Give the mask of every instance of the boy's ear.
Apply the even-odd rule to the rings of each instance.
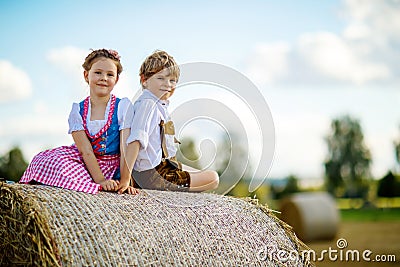
[[[85,81],[89,84],[88,75],[88,71],[84,70],[83,74],[84,76]]]
[[[116,85],[119,80],[119,75],[116,76],[116,77],[115,83]]]

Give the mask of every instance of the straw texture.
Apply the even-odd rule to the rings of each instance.
[[[289,252],[299,252],[307,247],[295,237],[290,227],[276,218],[269,209],[250,199],[240,199],[212,194],[142,190],[140,194],[135,196],[101,192],[95,195],[45,186],[0,183],[1,209],[1,227],[8,229],[0,232],[2,241],[0,249],[4,251],[10,247],[10,240],[28,230],[9,223],[14,220],[26,228],[27,215],[19,217],[10,214],[20,213],[24,205],[29,205],[30,215],[41,219],[30,220],[43,234],[44,241],[28,250],[22,239],[18,239],[13,245],[21,248],[12,252],[18,255],[0,255],[0,265],[19,265],[15,260],[21,261],[36,253],[34,250],[46,251],[46,255],[20,265],[29,266],[55,266],[59,261],[62,266],[307,266],[311,264],[301,259],[282,261],[271,249],[276,249]]]
[[[2,182],[0,182],[0,261],[0,266],[59,266],[59,256],[54,239],[48,225],[46,210],[41,208],[36,201],[32,201],[33,197]]]

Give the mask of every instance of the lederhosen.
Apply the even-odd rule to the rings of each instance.
[[[167,150],[165,134],[174,134],[175,132],[173,122],[169,120],[166,124],[162,119],[159,125],[160,127],[162,154],[161,163],[152,169],[140,172],[133,170],[132,175],[132,183],[134,187],[159,190],[172,191],[188,191],[190,184],[190,173],[182,170],[182,164],[176,160],[176,157],[169,157],[168,150]]]

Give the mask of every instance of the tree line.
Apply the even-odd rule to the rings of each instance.
[[[371,153],[364,141],[364,135],[359,120],[347,115],[332,119],[330,132],[325,138],[328,151],[324,164],[325,170],[325,189],[335,197],[361,198],[367,199],[373,179],[370,170],[372,159]],[[19,147],[14,147],[0,158],[0,178],[4,178],[8,180],[18,181],[28,165]],[[400,196],[400,183],[399,176],[390,169],[383,178],[379,180],[376,194],[380,197],[393,197]],[[196,161],[199,157],[193,140],[186,139],[181,146],[177,156],[183,163],[190,160],[190,164],[196,163],[198,169],[200,163]],[[300,190],[295,176],[291,174],[283,191],[276,193],[278,197],[295,192]],[[398,165],[400,166],[400,135],[397,140],[393,140],[394,155]],[[216,167],[222,172],[226,166],[220,165]],[[273,193],[275,188],[271,188]]]
[[[324,163],[325,168],[326,188],[332,195],[337,197],[360,198],[367,199],[371,184],[372,176],[370,170],[372,159],[370,149],[365,145],[362,129],[358,120],[347,115],[332,120],[330,134],[325,138],[328,149],[327,159]],[[377,195],[381,197],[391,197],[400,196],[400,182],[397,176],[394,175],[390,169],[387,175],[378,181]],[[398,140],[394,140],[393,144],[394,152],[398,165],[400,165],[400,135]]]

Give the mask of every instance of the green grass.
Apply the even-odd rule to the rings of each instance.
[[[346,222],[347,221],[357,221],[361,222],[372,221],[399,221],[400,224],[400,208],[384,208],[386,209],[378,208],[366,208],[364,209],[352,209],[340,210],[341,220]]]

